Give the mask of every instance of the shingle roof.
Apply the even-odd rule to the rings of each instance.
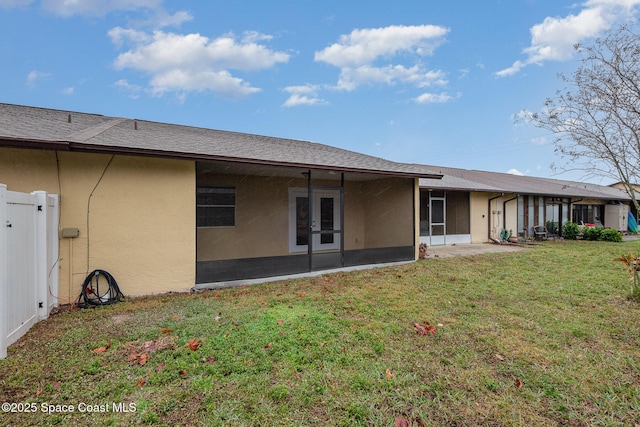
[[[379,158],[322,144],[312,142],[193,127],[141,120],[104,116],[100,115],[0,103],[0,145],[67,150],[149,155],[206,160],[218,160],[287,166],[315,167],[321,169],[381,173],[390,175],[439,178],[438,174],[431,173],[426,167],[398,163]]]
[[[442,180],[420,179],[420,187],[427,188],[454,189],[460,190],[492,192],[514,193],[526,195],[534,195],[560,197],[576,197],[615,200],[627,200],[631,199],[620,189],[601,185],[573,181],[515,175],[503,173],[432,166],[425,166],[428,170],[443,174]]]

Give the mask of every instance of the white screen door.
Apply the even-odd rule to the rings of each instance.
[[[322,189],[312,190],[313,197],[312,202],[312,212],[309,213],[308,189],[292,188],[289,192],[289,242],[290,252],[301,252],[308,251],[309,233],[309,227],[312,231],[312,248],[314,252],[321,251],[339,250],[341,244],[340,189]]]

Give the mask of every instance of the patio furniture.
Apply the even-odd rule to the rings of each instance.
[[[538,225],[533,227],[534,231],[534,236],[536,240],[547,240],[549,235],[549,234],[545,226],[541,225]]]

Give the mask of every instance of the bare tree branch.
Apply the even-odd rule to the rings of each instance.
[[[575,49],[582,55],[578,69],[569,77],[562,75],[558,76],[567,85],[563,91],[557,91],[555,97],[548,98],[539,114],[527,111],[520,118],[554,134],[555,151],[566,163],[562,170],[581,170],[591,177],[603,177],[619,181],[639,211],[640,206],[636,198],[635,186],[640,183],[640,35],[635,22],[630,22],[611,31],[588,46],[576,45]]]

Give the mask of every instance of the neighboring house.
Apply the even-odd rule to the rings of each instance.
[[[0,181],[14,191],[44,190],[60,196],[60,261],[60,304],[74,301],[87,274],[97,268],[111,272],[125,295],[140,295],[189,289],[197,284],[255,278],[356,265],[416,260],[419,235],[419,178],[439,179],[441,175],[419,166],[401,164],[316,143],[82,113],[4,104],[0,104]]]
[[[631,184],[631,188],[633,188],[634,194],[636,201],[640,201],[640,184]],[[638,211],[632,202],[630,202],[630,210],[636,221],[638,220],[639,215]],[[609,186],[615,188],[622,190],[620,191],[625,191],[624,183],[620,182],[613,183]]]
[[[525,238],[534,236],[533,226],[546,226],[550,234],[559,234],[564,223],[571,221],[578,223],[590,223],[626,231],[626,217],[630,198],[618,188],[570,181],[513,175],[502,173],[431,166],[425,166],[425,170],[442,174],[443,179],[420,179],[420,241],[432,245],[486,242],[495,239],[501,239],[502,230],[511,231],[512,235]]]

